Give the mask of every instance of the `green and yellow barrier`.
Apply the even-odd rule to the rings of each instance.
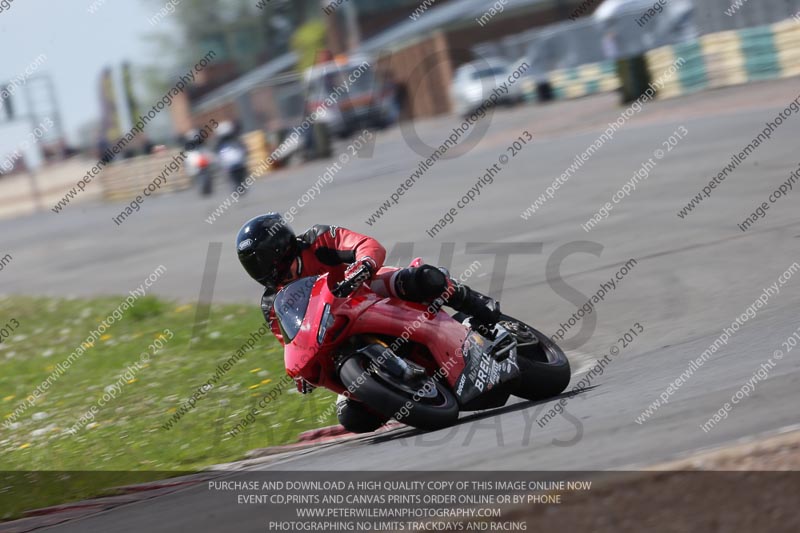
[[[800,24],[793,20],[787,20],[775,24],[721,32],[705,35],[694,41],[658,48],[647,53],[648,67],[653,79],[657,79],[661,72],[681,56],[686,61],[676,77],[666,83],[659,92],[659,98],[668,98],[704,89],[731,86],[745,83],[800,75]]]
[[[569,99],[581,97],[597,93],[614,91],[620,88],[621,84],[617,76],[614,61],[604,61],[550,72],[549,80],[557,99]]]

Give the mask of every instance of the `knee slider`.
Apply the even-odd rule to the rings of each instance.
[[[444,273],[439,269],[429,265],[422,265],[418,270],[416,274],[419,286],[428,298],[435,298],[441,295],[447,288],[447,279]]]
[[[403,299],[415,302],[428,302],[440,296],[447,288],[447,279],[445,275],[441,270],[429,265],[423,265],[419,267],[403,269],[398,275],[395,282],[395,289],[397,294]]]

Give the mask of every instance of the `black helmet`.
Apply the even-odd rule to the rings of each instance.
[[[298,241],[294,232],[278,213],[268,213],[255,217],[244,224],[237,235],[236,244],[239,259],[244,268],[251,277],[266,287],[275,290],[280,282],[287,277],[292,263],[298,253],[299,247]]]

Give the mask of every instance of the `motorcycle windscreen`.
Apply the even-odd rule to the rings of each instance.
[[[282,335],[286,344],[290,343],[299,332],[306,314],[312,290],[318,277],[314,276],[294,281],[284,287],[277,295],[273,305]]]

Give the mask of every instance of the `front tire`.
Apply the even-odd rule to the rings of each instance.
[[[418,400],[414,400],[415,394],[403,389],[405,384],[394,382],[375,370],[371,360],[363,353],[355,353],[342,364],[339,372],[340,378],[345,388],[354,391],[353,396],[373,410],[387,417],[392,418],[411,426],[427,430],[435,430],[452,425],[458,418],[459,409],[455,397],[445,386],[430,377],[423,387],[417,391]],[[427,388],[424,394],[419,393]]]
[[[546,335],[532,327],[510,316],[502,315],[499,323],[505,327],[516,337],[518,343],[517,358],[521,373],[517,388],[513,391],[514,395],[527,400],[540,400],[550,398],[562,393],[567,387],[571,379],[571,371],[569,361],[561,348]]]

